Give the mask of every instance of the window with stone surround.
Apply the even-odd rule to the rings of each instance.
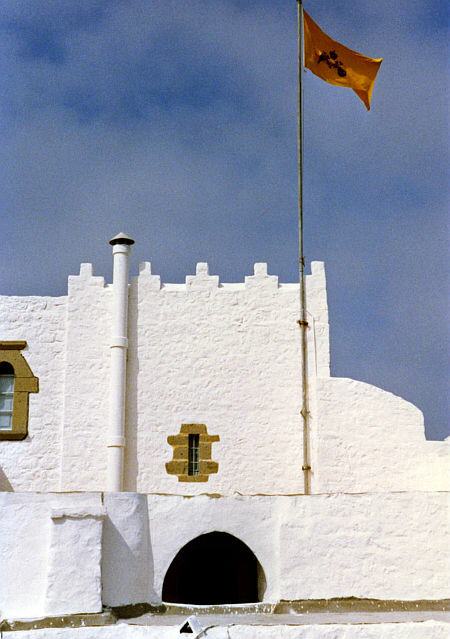
[[[166,463],[166,470],[168,474],[177,475],[180,482],[207,482],[210,474],[218,473],[218,463],[212,460],[212,444],[220,440],[219,435],[212,435],[208,434],[206,424],[192,423],[190,424],[182,424],[179,433],[175,435],[170,435],[167,439],[168,443],[173,447],[173,459]]]
[[[21,351],[26,348],[27,342],[22,340],[8,341],[0,340],[0,440],[22,440],[26,438],[28,433],[28,418],[29,394],[38,392],[38,378],[34,376],[32,371]]]

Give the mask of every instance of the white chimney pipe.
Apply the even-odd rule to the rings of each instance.
[[[113,311],[111,349],[110,398],[110,418],[108,438],[107,490],[113,492],[121,492],[123,487],[123,466],[125,439],[126,366],[128,342],[127,335],[128,313],[128,297],[129,257],[133,240],[125,234],[121,233],[110,240],[113,256]]]

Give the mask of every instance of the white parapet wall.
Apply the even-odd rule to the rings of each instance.
[[[49,615],[79,612],[98,612],[102,608],[100,575],[102,504],[101,493],[60,494],[56,493],[0,493],[1,530],[0,541],[0,609],[2,618],[29,618]]]
[[[448,493],[398,493],[387,495],[382,494],[281,497],[192,498],[149,496],[150,529],[154,552],[154,590],[160,594],[165,573],[176,553],[190,540],[202,534],[217,530],[231,534],[244,541],[255,554],[264,571],[267,585],[264,601],[342,598],[351,597],[396,600],[423,600],[444,599],[450,597],[450,578],[448,571],[450,556],[450,537],[446,522]],[[179,521],[183,522],[182,526],[174,525]]]
[[[419,492],[393,494],[232,497],[192,497],[154,495],[83,493],[73,494],[1,493],[2,531],[0,542],[0,610],[4,618],[26,618],[57,614],[100,612],[103,606],[120,606],[138,603],[160,604],[165,575],[177,553],[194,538],[209,532],[225,532],[244,542],[258,559],[264,573],[266,588],[262,598],[267,602],[346,598],[413,601],[443,600],[450,597],[448,569],[450,542],[447,524],[448,494]]]

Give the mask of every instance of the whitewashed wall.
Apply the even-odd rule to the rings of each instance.
[[[126,425],[125,488],[130,491],[187,494],[211,493],[230,494],[290,494],[302,492],[302,425],[300,415],[301,386],[298,284],[279,284],[276,276],[268,275],[265,264],[255,264],[255,274],[236,284],[220,284],[217,276],[209,275],[206,265],[198,265],[196,276],[187,276],[185,284],[161,284],[159,277],[151,274],[150,264],[145,262],[130,286],[130,303]],[[40,383],[40,393],[30,395],[30,436],[22,442],[0,442],[0,490],[104,490],[106,479],[112,286],[105,286],[103,278],[94,276],[91,264],[82,264],[79,276],[70,276],[67,298],[0,298],[0,339],[27,339],[29,346],[24,353]],[[314,261],[306,281],[310,329],[308,340],[311,404],[312,492],[351,492],[409,490],[442,490],[448,488],[448,443],[425,442],[422,413],[406,401],[372,386],[354,381],[329,377],[328,318],[324,264]],[[181,483],[164,468],[173,455],[166,437],[178,433],[182,422],[206,423],[210,434],[218,434],[221,441],[212,445],[212,458],[219,463],[219,471],[205,483]]]
[[[39,378],[39,393],[29,394],[29,436],[24,441],[0,441],[0,491],[19,490],[58,490],[60,475],[61,443],[61,431],[64,397],[65,329],[67,298],[35,297],[12,297],[0,296],[0,340],[27,340],[28,346],[22,352],[35,376]]]
[[[98,522],[102,512],[101,494],[92,493],[68,494],[46,493],[0,493],[1,530],[0,541],[0,616],[8,618],[29,618],[53,614],[77,612],[95,612],[101,609],[100,571],[101,539],[98,535]],[[65,528],[73,529],[66,534]]]
[[[105,287],[103,277],[93,276],[92,264],[81,264],[80,276],[70,276],[68,286],[67,345],[65,373],[65,395],[63,425],[61,471],[61,490],[103,490],[106,485],[106,470],[107,452],[106,445],[109,411],[109,379],[112,291],[111,287]]]
[[[322,495],[291,497],[239,497],[218,499],[202,496],[194,498],[148,496],[150,533],[154,550],[154,590],[160,594],[165,573],[175,555],[187,542],[201,534],[217,530],[230,533],[245,542],[254,552],[265,572],[267,586],[264,601],[350,597],[415,600],[446,598],[450,596],[450,578],[448,571],[450,556],[450,537],[446,522],[448,493],[398,493],[389,495]]]
[[[450,490],[450,441],[438,442],[425,441],[423,415],[417,407],[397,396],[368,384],[350,379],[329,377],[316,380],[317,419],[313,427],[314,448],[315,492],[327,493],[342,492],[379,492],[421,490]]]
[[[3,493],[0,497],[2,528],[0,560],[0,610],[5,618],[99,611],[101,606],[160,601],[164,577],[171,562],[184,545],[201,534],[216,531],[227,532],[244,541],[255,554],[264,570],[267,586],[264,601],[342,597],[415,600],[445,599],[450,596],[448,567],[450,544],[447,522],[448,493],[414,493],[280,497],[231,497],[225,498],[122,494],[55,494]],[[100,554],[102,559],[102,594],[100,580]],[[99,534],[103,524],[103,539]]]
[[[187,278],[187,285],[167,285],[160,288],[159,277],[150,275],[148,265],[133,283],[130,294],[130,336],[127,415],[126,489],[144,492],[172,492],[194,494],[205,492],[282,493],[302,492],[302,433],[299,413],[301,396],[299,315],[298,287],[294,285],[278,285],[277,278],[266,274],[264,265],[255,265],[256,275],[246,278],[246,283],[219,286],[218,277],[208,275],[206,265],[198,265],[198,275]],[[172,449],[167,443],[167,436],[178,434],[181,423],[206,423],[209,434],[219,434],[220,442],[213,445],[213,459],[219,463],[219,474],[210,476],[208,483],[184,484],[165,472],[165,463],[171,459]],[[328,334],[325,282],[322,264],[316,264],[308,282],[313,293],[309,309],[316,319],[320,338],[313,343],[311,330],[311,374],[319,367],[322,374],[329,373]]]
[[[280,518],[280,591],[282,598],[293,599],[306,598],[357,597],[379,599],[422,600],[448,598],[450,594],[450,576],[448,570],[450,558],[450,537],[447,524],[448,508],[448,493],[430,493],[410,492],[406,493],[346,495],[339,494],[282,498],[283,514]]]

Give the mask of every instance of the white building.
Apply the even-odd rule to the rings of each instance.
[[[113,239],[114,285],[105,285],[104,278],[93,275],[91,264],[82,264],[79,276],[69,276],[67,297],[0,297],[0,484],[2,507],[0,546],[0,616],[8,620],[80,613],[93,616],[104,608],[143,604],[160,607],[162,601],[189,604],[230,604],[262,602],[280,610],[320,605],[357,605],[381,609],[442,608],[449,597],[447,516],[448,492],[448,442],[425,441],[422,413],[409,402],[363,382],[330,377],[328,311],[323,263],[313,261],[307,282],[311,495],[303,495],[303,439],[301,415],[301,367],[298,284],[281,284],[261,263],[243,283],[221,284],[204,263],[182,284],[162,284],[146,262],[128,285],[128,257],[133,241],[122,234]],[[432,622],[417,637],[444,637],[442,623]],[[374,636],[354,626],[348,637],[395,637],[379,627]],[[72,636],[134,636],[100,628],[92,635],[69,629]],[[13,635],[60,637],[47,629],[45,635],[35,630]]]

